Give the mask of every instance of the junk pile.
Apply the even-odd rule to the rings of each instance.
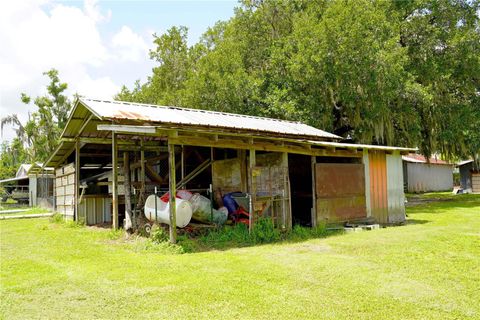
[[[249,224],[249,214],[245,207],[248,207],[248,195],[238,192],[222,195],[220,191],[216,192],[215,197],[215,202],[218,209],[213,208],[212,203],[208,198],[198,193],[192,193],[186,190],[179,190],[176,194],[176,224],[178,228],[183,228],[189,224],[192,219],[202,223],[213,223],[219,225],[223,225],[229,220],[233,223],[238,223]],[[144,210],[146,218],[151,221],[156,221],[160,223],[169,224],[169,201],[170,195],[167,193],[160,197],[151,194],[146,200]]]

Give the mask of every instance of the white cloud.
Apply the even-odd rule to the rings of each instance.
[[[115,54],[122,60],[127,61],[139,61],[140,59],[144,59],[148,57],[148,47],[144,39],[139,35],[134,32],[127,26],[122,26],[121,30],[113,36],[112,41],[112,46],[115,50]]]
[[[121,84],[131,84],[144,73],[148,72],[146,66],[150,66],[147,56],[148,47],[144,38],[127,26],[123,26],[111,39],[107,39],[100,31],[99,24],[108,24],[111,16],[111,10],[103,11],[95,0],[84,0],[83,8],[68,4],[60,4],[51,0],[4,1],[0,3],[0,117],[13,113],[18,113],[20,118],[25,120],[33,109],[22,104],[19,99],[21,91],[33,96],[44,94],[48,80],[42,73],[52,68],[59,70],[61,80],[69,85],[68,94],[78,93],[87,96],[103,98],[110,98],[119,91]],[[4,139],[10,139],[14,134],[5,132]]]

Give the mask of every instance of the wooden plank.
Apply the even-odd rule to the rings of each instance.
[[[130,159],[129,152],[123,152],[123,164],[124,184],[125,206],[125,231],[131,232],[133,228],[132,210],[131,201],[131,188],[130,165]]]
[[[250,195],[252,204],[256,203],[256,181],[254,173],[254,171],[256,164],[256,153],[255,149],[250,149],[249,152],[249,190]],[[249,224],[249,232],[253,231],[254,223],[254,215],[253,204],[251,209],[250,207]]]
[[[80,143],[78,139],[77,139],[75,143],[75,165],[74,192],[74,199],[75,199],[74,203],[75,221],[79,221],[80,217],[79,216],[79,209],[78,205],[79,193],[80,184],[79,180],[80,172]],[[65,184],[68,184],[68,175],[65,180],[61,181]],[[68,169],[68,165],[64,170],[65,173]],[[67,194],[67,190],[65,190],[66,192]]]
[[[118,149],[116,133],[112,131],[112,206],[113,210],[112,229],[118,229],[119,225],[118,209],[118,152],[117,147]]]
[[[208,138],[196,137],[181,137],[177,138],[171,138],[171,143],[195,146],[241,149],[249,150],[251,149],[261,151],[285,152],[309,155],[327,156],[346,157],[361,157],[361,154],[346,150],[336,150],[335,152],[329,151],[325,151],[325,149],[309,148],[308,149],[307,144],[300,145],[298,141],[294,144],[285,143],[281,145],[270,142],[263,142],[255,140],[251,143],[247,141],[238,139],[220,139],[217,141]]]
[[[316,157],[312,155],[311,160],[311,164],[312,184],[312,208],[311,215],[312,215],[311,219],[312,227],[316,227],[317,225],[317,215],[316,194],[316,169],[315,171],[316,163]]]
[[[110,125],[100,124],[98,125],[97,126],[97,130],[100,131],[110,131],[114,132],[131,133],[153,134],[157,133],[156,132],[156,127],[154,126],[145,126],[123,125]]]
[[[169,216],[170,228],[169,226],[170,241],[172,244],[176,244],[176,178],[175,169],[176,165],[175,160],[175,148],[173,144],[168,144],[169,162],[169,192],[170,196],[169,203]]]

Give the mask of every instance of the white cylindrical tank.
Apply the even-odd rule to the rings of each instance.
[[[162,201],[159,197],[154,195],[150,195],[146,200],[144,210],[145,215],[148,220],[152,221],[156,221],[162,223],[170,225],[169,216],[169,204]],[[192,217],[192,207],[189,201],[184,200],[176,198],[176,227],[182,228],[186,226],[190,221]],[[157,213],[155,216],[155,196],[157,199]]]

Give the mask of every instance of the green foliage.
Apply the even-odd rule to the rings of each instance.
[[[275,228],[272,220],[268,218],[261,218],[256,221],[251,236],[253,243],[268,243],[280,240],[281,236],[280,230],[277,228]]]
[[[145,84],[136,81],[133,91],[124,87],[117,97],[124,100],[165,104],[303,121],[315,126],[352,139],[357,142],[406,146],[418,146],[426,156],[437,152],[451,159],[462,157],[479,157],[480,143],[480,77],[480,46],[479,1],[420,0],[416,1],[348,1],[344,0],[290,1],[265,0],[261,1],[242,1],[230,20],[219,22],[205,32],[199,42],[189,47],[186,40],[188,30],[184,27],[174,27],[155,37],[151,58],[159,63]]]
[[[59,213],[56,213],[52,215],[49,220],[50,220],[51,223],[60,224],[65,222],[65,219],[63,215]]]
[[[325,237],[332,233],[327,231],[324,224],[315,228],[309,228],[296,225],[288,232],[282,233],[279,229],[275,228],[271,219],[266,218],[262,218],[255,222],[255,226],[251,234],[245,224],[238,224],[234,226],[225,226],[217,230],[212,231],[201,237],[198,240],[200,247],[193,246],[193,249],[199,250],[201,248],[205,249],[212,248],[220,248],[246,246],[284,241],[297,241]]]
[[[154,225],[151,230],[150,236],[150,240],[154,243],[158,244],[169,240],[169,236],[165,229],[157,225]]]
[[[60,81],[57,70],[51,69],[43,74],[49,78],[50,82],[47,86],[47,95],[35,97],[33,101],[37,110],[30,114],[26,123],[21,123],[15,113],[1,118],[0,122],[2,131],[5,125],[9,125],[13,126],[17,136],[10,144],[5,143],[2,145],[0,159],[0,175],[3,174],[2,167],[11,168],[8,170],[16,170],[21,163],[26,162],[31,163],[37,161],[43,162],[51,155],[57,146],[61,132],[65,125],[72,105],[64,92],[67,88],[67,84]],[[32,102],[31,97],[24,93],[21,93],[21,101],[28,105]],[[9,148],[13,154],[8,153]]]
[[[111,229],[108,234],[108,238],[111,240],[117,240],[121,238],[124,234],[124,231],[121,229]]]

